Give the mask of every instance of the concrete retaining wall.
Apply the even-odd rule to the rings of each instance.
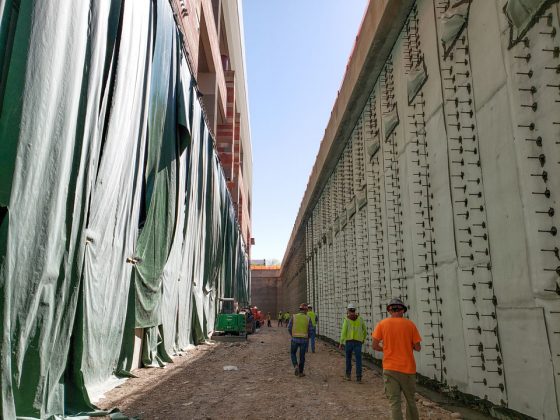
[[[419,0],[409,8],[395,2],[378,5],[381,24],[366,13],[365,28],[375,24],[377,30],[367,42],[371,43],[367,60],[350,60],[349,75],[369,67],[369,76],[354,78],[345,111],[332,116],[337,121],[321,149],[292,236],[282,268],[286,282],[306,283],[308,300],[313,302],[321,319],[320,334],[337,340],[346,303],[356,303],[370,330],[386,315],[385,304],[392,297],[401,297],[409,306],[408,316],[416,322],[423,337],[423,350],[417,357],[418,372],[449,387],[536,418],[559,418],[560,390],[560,240],[557,230],[560,226],[560,100],[559,13],[557,1]],[[383,16],[393,16],[395,23],[402,14],[406,16],[397,35],[384,28]],[[351,108],[360,103],[359,112]]]

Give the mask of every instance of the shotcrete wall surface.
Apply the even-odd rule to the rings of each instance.
[[[269,311],[272,318],[276,318],[278,311],[278,302],[277,304],[278,289],[280,285],[279,269],[274,270],[252,269],[251,272],[251,304],[257,306],[266,315]]]
[[[305,260],[305,246],[296,246],[290,256],[289,263],[281,265],[281,281],[278,296],[278,300],[279,310],[294,313],[299,310],[299,304],[308,301],[308,291]],[[297,244],[302,244],[298,240]]]
[[[380,71],[370,73],[373,86],[350,135],[334,138],[341,152],[315,170],[316,180],[308,185],[308,202],[302,205],[282,271],[295,273],[285,281],[302,279],[294,274],[303,266],[308,300],[314,303],[321,320],[319,333],[337,341],[346,303],[356,303],[370,330],[386,315],[385,306],[390,297],[401,297],[409,307],[408,315],[417,325],[423,338],[423,349],[417,356],[418,372],[449,387],[536,418],[559,418],[560,386],[560,274],[558,197],[560,193],[560,47],[559,5],[557,1],[418,0],[412,6],[397,37],[378,31],[371,44],[372,50],[387,42],[392,48],[387,58],[379,55],[369,60],[383,60]],[[373,352],[369,336],[366,351],[379,359],[383,354]],[[383,13],[399,6],[394,2],[387,5]],[[296,256],[305,247],[303,262]]]

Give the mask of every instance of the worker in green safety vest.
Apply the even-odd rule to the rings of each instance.
[[[283,313],[284,312],[280,311],[278,313],[277,323],[277,327],[279,327],[283,325]]]
[[[308,304],[308,308],[307,315],[311,320],[313,328],[310,332],[310,336],[309,338],[311,350],[312,353],[315,353],[315,339],[317,327],[318,317],[316,313],[314,312],[311,304]]]
[[[352,353],[354,353],[356,360],[356,379],[358,383],[361,383],[362,377],[362,346],[367,335],[367,330],[364,319],[356,312],[356,306],[351,302],[347,307],[347,315],[344,319],[340,336],[339,347],[341,350],[343,345],[345,349],[346,365],[345,380],[351,380],[352,360]]]
[[[312,325],[311,320],[307,315],[307,304],[303,303],[299,307],[299,312],[291,317],[288,323],[288,330],[291,336],[291,359],[294,369],[294,373],[297,377],[301,377],[305,376],[304,372],[305,358],[305,354],[307,350],[309,335],[309,331],[313,328]],[[298,364],[297,353],[299,349],[299,362]]]
[[[285,311],[283,315],[284,321],[286,324],[286,328],[288,325],[289,321],[291,317],[291,315],[289,311]]]

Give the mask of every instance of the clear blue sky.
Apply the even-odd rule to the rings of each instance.
[[[256,244],[252,248],[252,259],[282,259],[290,236],[312,167],[352,50],[368,0],[243,0],[246,57],[253,154],[253,173],[252,228]]]

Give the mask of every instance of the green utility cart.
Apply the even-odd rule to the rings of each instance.
[[[236,313],[234,309],[234,298],[220,298],[221,304],[221,308],[216,317],[215,328],[211,339],[219,341],[239,341],[246,340],[247,336],[246,325],[246,315],[243,313]]]

